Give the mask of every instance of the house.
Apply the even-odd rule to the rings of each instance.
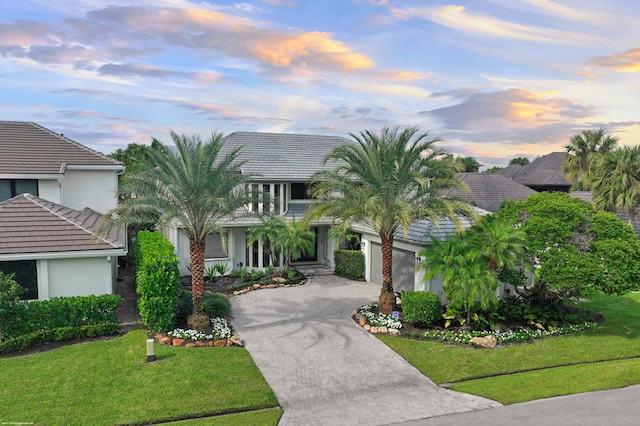
[[[571,188],[572,183],[561,169],[566,159],[568,154],[563,152],[553,152],[536,159],[527,165],[511,165],[496,172],[497,175],[503,176],[539,192],[569,192]]]
[[[0,121],[0,270],[7,273],[16,273],[16,280],[29,290],[25,298],[46,300],[52,297],[113,293],[115,289],[117,274],[117,258],[127,253],[125,232],[121,231],[104,238],[97,237],[96,232],[103,219],[102,214],[116,206],[118,177],[125,169],[122,164],[102,154],[37,124],[30,122]]]
[[[245,212],[270,211],[291,219],[302,220],[311,201],[308,182],[315,173],[322,170],[331,170],[336,166],[330,163],[325,165],[324,160],[326,155],[336,148],[351,142],[341,137],[294,134],[260,133],[254,132],[236,132],[225,136],[220,154],[224,156],[239,148],[238,160],[244,162],[238,171],[247,175],[255,175],[250,184],[250,189],[267,195],[268,203],[258,202],[246,206]],[[246,231],[249,226],[262,223],[255,216],[245,215],[223,223],[227,244],[225,249],[222,236],[218,234],[210,234],[206,240],[205,267],[222,262],[230,269],[252,268],[266,268],[269,264],[268,255],[260,240],[247,247]],[[314,253],[298,258],[297,263],[312,262],[333,267],[333,252],[337,246],[337,242],[329,236],[330,220],[314,223],[312,229],[316,236],[316,248]],[[176,248],[176,253],[180,260],[179,267],[181,275],[189,275],[189,243],[185,234],[178,229],[166,229],[165,234]]]
[[[494,173],[458,173],[455,178],[465,184],[469,192],[453,189],[444,192],[444,196],[451,196],[461,198],[486,211],[493,212],[498,211],[504,201],[509,200],[523,200],[538,192],[505,176]]]

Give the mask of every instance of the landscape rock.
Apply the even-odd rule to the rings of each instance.
[[[172,345],[175,347],[177,347],[182,346],[185,342],[185,340],[183,339],[175,338],[177,339],[173,339]]]
[[[163,345],[171,345],[172,341],[171,342],[171,338],[165,336],[159,339],[158,342]]]
[[[365,324],[363,327],[366,331],[370,331],[371,327],[369,324]]]
[[[378,327],[378,333],[381,334],[388,334],[388,330],[389,331],[387,327]]]
[[[208,344],[209,347],[213,347],[214,345],[214,341],[209,341]]]
[[[372,326],[369,330],[370,333],[374,334],[378,334],[379,332],[379,328],[375,326]]]
[[[485,348],[494,348],[497,344],[497,340],[495,336],[489,335],[490,336],[480,337],[474,337],[470,340],[474,345]]]
[[[251,287],[253,287],[253,289],[260,289],[261,287],[261,285],[259,284],[255,284]]]
[[[389,329],[389,334],[392,336],[400,336],[401,334],[400,330],[398,329]]]
[[[367,324],[366,319],[364,318],[360,318],[359,322],[358,322],[361,327],[362,325],[362,327]]]
[[[281,283],[286,282],[286,279],[282,277],[274,277],[272,280],[275,282]]]
[[[194,343],[188,343],[184,346],[188,348],[196,347],[196,344]]]
[[[227,340],[217,340],[213,342],[213,346],[216,347],[222,347],[227,346]]]
[[[228,340],[229,345],[234,345],[242,347],[244,346],[242,339],[236,335],[232,335]]]
[[[236,296],[242,293],[239,291],[235,291],[234,290],[233,295],[237,295]]]
[[[202,341],[196,341],[196,346],[201,347],[205,347],[206,345],[206,343]]]
[[[265,287],[271,289],[276,287],[276,285],[274,284],[270,284]]]

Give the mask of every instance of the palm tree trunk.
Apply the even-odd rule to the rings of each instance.
[[[199,314],[202,313],[204,285],[204,266],[205,242],[198,242],[194,240],[190,240],[189,243],[190,247],[191,265],[192,278],[193,314]]]
[[[392,280],[393,246],[393,239],[383,237],[381,238],[382,262],[382,284],[381,293],[379,297],[379,309],[381,313],[389,314],[396,309],[396,297],[393,289]]]

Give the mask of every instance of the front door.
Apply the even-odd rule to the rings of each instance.
[[[318,242],[318,227],[313,227],[312,229],[315,235],[314,240],[314,249],[313,253],[302,254],[300,250],[298,250],[299,257],[294,261],[295,263],[308,262],[317,262],[318,258],[317,252],[318,252],[317,248]]]

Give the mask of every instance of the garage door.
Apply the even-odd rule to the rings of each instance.
[[[403,291],[413,291],[415,278],[415,253],[413,252],[394,248],[393,253],[393,260],[392,279],[394,291],[398,292]],[[378,284],[382,285],[382,258],[381,245],[376,243],[371,243],[371,281]]]

